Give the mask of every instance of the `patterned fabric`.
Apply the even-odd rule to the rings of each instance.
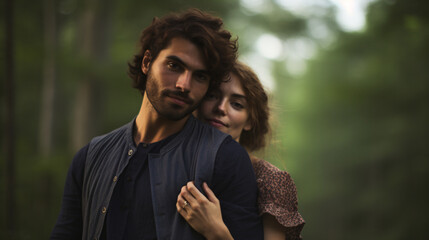
[[[295,240],[302,239],[300,234],[305,223],[304,220],[298,211],[297,193],[295,184],[288,172],[282,171],[267,161],[258,159],[258,161],[254,161],[253,166],[255,170],[259,192],[258,200],[259,212],[260,215],[265,214],[269,214],[275,217],[279,223],[285,227],[286,235],[286,240]]]

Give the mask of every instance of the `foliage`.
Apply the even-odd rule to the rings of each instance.
[[[304,232],[305,238],[313,239],[423,239],[429,222],[423,214],[429,211],[426,203],[429,199],[427,192],[428,178],[428,140],[429,94],[427,68],[429,59],[428,5],[421,1],[378,1],[371,6],[368,13],[368,25],[366,31],[361,33],[342,33],[331,48],[320,52],[319,56],[311,62],[307,74],[295,82],[288,92],[288,102],[292,112],[286,114],[287,123],[284,131],[289,134],[284,143],[291,161],[295,163],[296,179],[300,196],[300,207],[308,222]]]
[[[18,232],[15,239],[47,239],[58,214],[65,176],[75,150],[72,143],[74,112],[82,83],[89,81],[92,85],[90,137],[107,132],[129,121],[138,111],[141,99],[140,93],[130,87],[126,63],[132,58],[140,32],[156,16],[163,16],[166,12],[195,7],[210,11],[224,18],[225,24],[239,39],[241,55],[253,51],[256,36],[266,32],[275,35],[284,41],[296,37],[310,39],[321,49],[318,56],[310,61],[307,73],[301,76],[292,75],[286,68],[283,60],[273,60],[272,72],[277,81],[277,87],[273,94],[273,113],[276,118],[273,134],[275,144],[265,152],[266,158],[291,173],[298,187],[300,210],[307,222],[303,233],[304,239],[421,239],[428,224],[426,216],[428,196],[425,190],[428,186],[428,79],[426,71],[429,55],[428,5],[422,0],[375,1],[367,15],[368,26],[363,32],[342,33],[333,19],[333,8],[324,9],[321,16],[304,17],[280,8],[275,0],[265,0],[264,11],[251,11],[243,7],[238,0],[230,1],[166,0],[160,1],[68,0],[54,1],[56,21],[56,43],[50,47],[55,50],[56,66],[53,136],[53,152],[43,156],[38,145],[42,93],[44,58],[46,1],[15,0],[15,12],[16,137],[17,219]],[[324,21],[336,39],[334,43],[327,44],[311,35],[308,28],[309,21]],[[0,239],[5,239],[5,188],[3,183],[0,187]],[[92,34],[83,34],[84,17],[87,12],[93,13],[96,20]],[[93,55],[83,47],[90,35],[95,37]],[[4,95],[1,91],[1,125],[5,124]],[[0,160],[1,182],[4,182],[4,157]],[[1,24],[0,40],[4,41],[4,24]],[[2,146],[7,139],[1,138]],[[1,156],[6,156],[2,147]],[[2,57],[0,64],[6,65]]]

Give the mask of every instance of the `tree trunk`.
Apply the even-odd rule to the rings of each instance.
[[[109,36],[108,31],[110,27],[110,18],[112,2],[111,0],[102,1],[98,0],[89,0],[85,2],[85,6],[82,12],[78,29],[79,43],[79,54],[90,66],[83,74],[79,82],[75,98],[73,122],[71,127],[72,145],[73,150],[77,150],[87,143],[92,136],[97,132],[95,123],[99,117],[98,111],[99,107],[96,104],[97,98],[95,89],[100,88],[99,80],[99,73],[95,71],[107,61],[108,45]],[[94,68],[94,66],[99,66]]]
[[[54,0],[45,0],[44,3],[44,67],[43,75],[44,73],[41,101],[42,99],[41,106],[39,141],[39,149],[43,156],[51,154],[52,148],[54,109],[55,84],[56,72],[56,51],[57,41],[55,2]]]
[[[5,186],[6,200],[6,239],[15,239],[17,231],[16,228],[16,218],[17,214],[16,209],[15,188],[16,190],[15,177],[15,102],[14,70],[14,44],[13,39],[14,21],[13,23],[14,11],[13,0],[6,0],[5,7],[5,40],[6,38],[5,45],[5,82],[6,110],[5,135],[6,155],[5,158],[5,174],[4,172],[6,188]]]

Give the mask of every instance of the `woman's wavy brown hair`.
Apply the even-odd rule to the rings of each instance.
[[[251,68],[244,64],[239,62],[236,62],[233,68],[232,73],[236,75],[240,81],[245,95],[248,107],[249,117],[251,128],[249,131],[243,130],[240,136],[239,142],[243,146],[250,152],[258,150],[266,146],[266,134],[270,132],[268,97],[258,77]]]
[[[160,51],[168,47],[172,39],[178,37],[186,39],[190,41],[200,49],[204,58],[204,63],[211,78],[209,89],[219,86],[221,82],[231,70],[237,55],[237,39],[231,39],[231,33],[221,27],[223,24],[222,19],[196,9],[190,9],[180,14],[171,14],[167,15],[162,18],[154,18],[151,25],[143,30],[139,43],[140,48],[139,53],[135,55],[133,61],[127,64],[129,65],[128,73],[133,81],[133,87],[139,89],[143,95],[146,87],[146,75],[142,72],[141,67],[144,54],[146,50],[150,51],[152,57],[151,62],[155,61]]]

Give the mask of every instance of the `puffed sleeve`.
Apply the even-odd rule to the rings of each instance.
[[[259,214],[269,214],[275,217],[278,222],[285,227],[286,235],[286,239],[301,239],[300,234],[305,223],[304,220],[298,211],[297,192],[295,184],[288,172],[282,171],[268,162],[263,160],[259,160],[253,165],[257,179],[257,183],[259,192],[258,199]]]

